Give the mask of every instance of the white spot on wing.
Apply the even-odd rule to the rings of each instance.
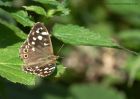
[[[40,34],[45,35],[49,35],[49,33],[47,32],[43,32]]]
[[[55,67],[52,67],[48,70],[52,70],[56,68]]]
[[[35,36],[34,38],[33,36],[33,40],[36,40]]]
[[[44,73],[48,73],[48,71],[44,71]]]
[[[35,51],[35,48],[33,46],[32,51]]]
[[[34,68],[38,69],[40,67],[37,66]]]
[[[40,30],[44,29],[41,27],[37,29],[36,32],[36,33],[40,33],[39,29]]]
[[[37,28],[36,33],[39,33],[39,29],[38,30]]]
[[[35,45],[35,42],[32,42],[32,45]]]
[[[45,43],[44,42],[44,46],[47,46],[49,44]]]
[[[44,38],[41,36],[36,37],[40,40],[42,40]]]
[[[47,67],[43,70],[48,70],[50,68]]]

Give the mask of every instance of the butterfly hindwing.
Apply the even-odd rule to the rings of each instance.
[[[33,27],[30,32],[27,39],[26,40],[22,46],[21,45],[20,52],[20,56],[24,63],[23,70],[30,73],[36,74],[36,75],[44,77],[49,75],[54,71],[55,67],[56,57],[53,53],[53,50],[51,41],[50,36],[46,28],[42,23],[38,22],[33,26]]]

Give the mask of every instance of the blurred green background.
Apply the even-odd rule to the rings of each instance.
[[[21,30],[27,34],[28,34],[33,23],[38,21],[43,22],[51,33],[53,28],[54,24],[59,23],[66,25],[67,24],[73,24],[85,27],[94,32],[102,35],[106,37],[110,37],[119,44],[125,48],[123,50],[112,48],[94,46],[74,46],[63,42],[52,36],[52,41],[54,49],[55,54],[58,54],[57,52],[61,47],[64,43],[64,47],[60,50],[59,55],[61,57],[58,61],[58,65],[60,63],[64,65],[66,69],[62,75],[58,77],[51,76],[46,78],[36,78],[36,84],[31,86],[12,82],[0,76],[0,99],[140,99],[140,56],[132,53],[131,51],[138,53],[140,52],[140,0],[57,0],[59,1],[53,0],[0,0],[0,48],[3,49],[7,49],[7,47],[13,44],[25,41],[22,39],[17,37],[18,34],[6,34],[11,32],[9,28],[13,30],[18,31],[16,28],[11,26],[10,24],[13,24]],[[27,19],[26,21],[16,18],[15,14],[10,14],[17,11],[21,11],[25,10],[29,13],[24,13],[23,16],[27,14],[27,15],[30,20]],[[34,10],[26,8],[26,6],[38,6],[44,8],[45,12],[41,10],[37,12],[37,9]],[[11,41],[10,40],[11,38],[15,38]],[[132,50],[127,52],[127,49]],[[3,68],[0,63],[0,68]],[[25,24],[28,23],[28,25]]]

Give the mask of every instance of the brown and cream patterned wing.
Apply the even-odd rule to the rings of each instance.
[[[55,66],[56,58],[57,58],[53,53],[52,43],[51,42],[50,35],[47,30],[43,23],[37,22],[33,27],[30,32],[27,39],[26,40],[22,46],[21,45],[20,52],[20,56],[24,63],[23,70],[30,73],[35,74],[39,76],[44,77],[49,75],[54,71],[56,64]]]

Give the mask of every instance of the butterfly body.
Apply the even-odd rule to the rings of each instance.
[[[56,62],[57,56],[55,56],[53,52],[52,43],[50,37],[50,35],[47,30],[43,23],[37,22],[33,27],[30,32],[27,39],[26,39],[24,43],[21,47],[19,52],[20,56],[24,63],[23,70],[26,72],[30,73],[43,77],[45,77],[51,74],[55,70],[56,66]]]

